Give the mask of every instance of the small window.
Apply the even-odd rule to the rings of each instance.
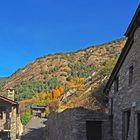
[[[134,69],[132,65],[129,69],[129,86],[132,85],[133,81],[133,71]]]
[[[119,77],[116,77],[116,78],[114,82],[114,90],[116,93],[119,89]]]

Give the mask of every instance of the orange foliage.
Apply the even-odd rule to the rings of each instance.
[[[50,112],[50,110],[52,111],[57,109],[57,108],[59,101],[59,100],[61,96],[64,92],[64,88],[62,86],[58,86],[60,87],[57,87],[51,91],[49,92],[42,92],[36,95],[33,99],[34,99],[32,103],[36,105],[42,105],[40,104],[47,105],[47,107],[45,109],[45,113],[47,116]]]
[[[64,88],[62,86],[58,86],[60,87],[57,87],[50,92],[42,92],[36,95],[34,98],[33,104],[39,104],[44,103],[45,100],[49,99],[50,102],[52,102],[56,99],[59,99],[64,92]]]
[[[56,87],[56,88],[52,90],[52,97],[58,99],[64,92],[64,88],[62,87]]]
[[[65,93],[64,92],[64,87],[61,86],[59,87],[58,88],[61,94]]]

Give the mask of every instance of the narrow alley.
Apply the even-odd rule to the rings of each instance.
[[[45,125],[46,119],[42,118],[32,118],[30,122],[31,123],[29,123],[27,128],[25,128],[25,130],[21,138],[21,140],[44,140],[43,136],[44,138]]]

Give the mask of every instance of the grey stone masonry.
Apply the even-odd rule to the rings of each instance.
[[[102,140],[108,140],[111,138],[109,137],[110,131],[110,125],[107,114],[94,112],[93,111],[82,108],[75,108],[73,109],[68,109],[61,113],[53,113],[50,115],[49,115],[47,123],[46,131],[45,136],[46,134],[46,140],[87,140],[86,132],[87,134],[86,126],[86,122],[89,121],[101,121],[102,123]],[[93,132],[94,134],[94,129]]]
[[[110,101],[109,104],[110,110],[111,112],[111,99],[113,99],[113,105],[112,103],[113,110],[112,108],[113,118],[113,125],[112,129],[113,133],[113,139],[116,140],[139,140],[138,137],[138,136],[140,132],[138,132],[138,122],[138,115],[140,111],[140,27],[135,31],[134,35],[134,39],[132,36],[133,42],[131,48],[122,65],[120,70],[119,71],[118,75],[119,79],[119,88],[117,92],[114,91],[114,82],[112,85],[111,89],[109,93],[109,97]],[[133,84],[129,85],[129,69],[132,65],[133,67],[133,72],[132,83]],[[129,115],[125,116],[125,112],[126,112],[129,111],[130,113]]]

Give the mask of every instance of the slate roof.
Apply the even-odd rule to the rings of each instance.
[[[5,97],[1,96],[0,95],[0,100],[2,100],[9,103],[13,105],[18,105],[18,103]]]

